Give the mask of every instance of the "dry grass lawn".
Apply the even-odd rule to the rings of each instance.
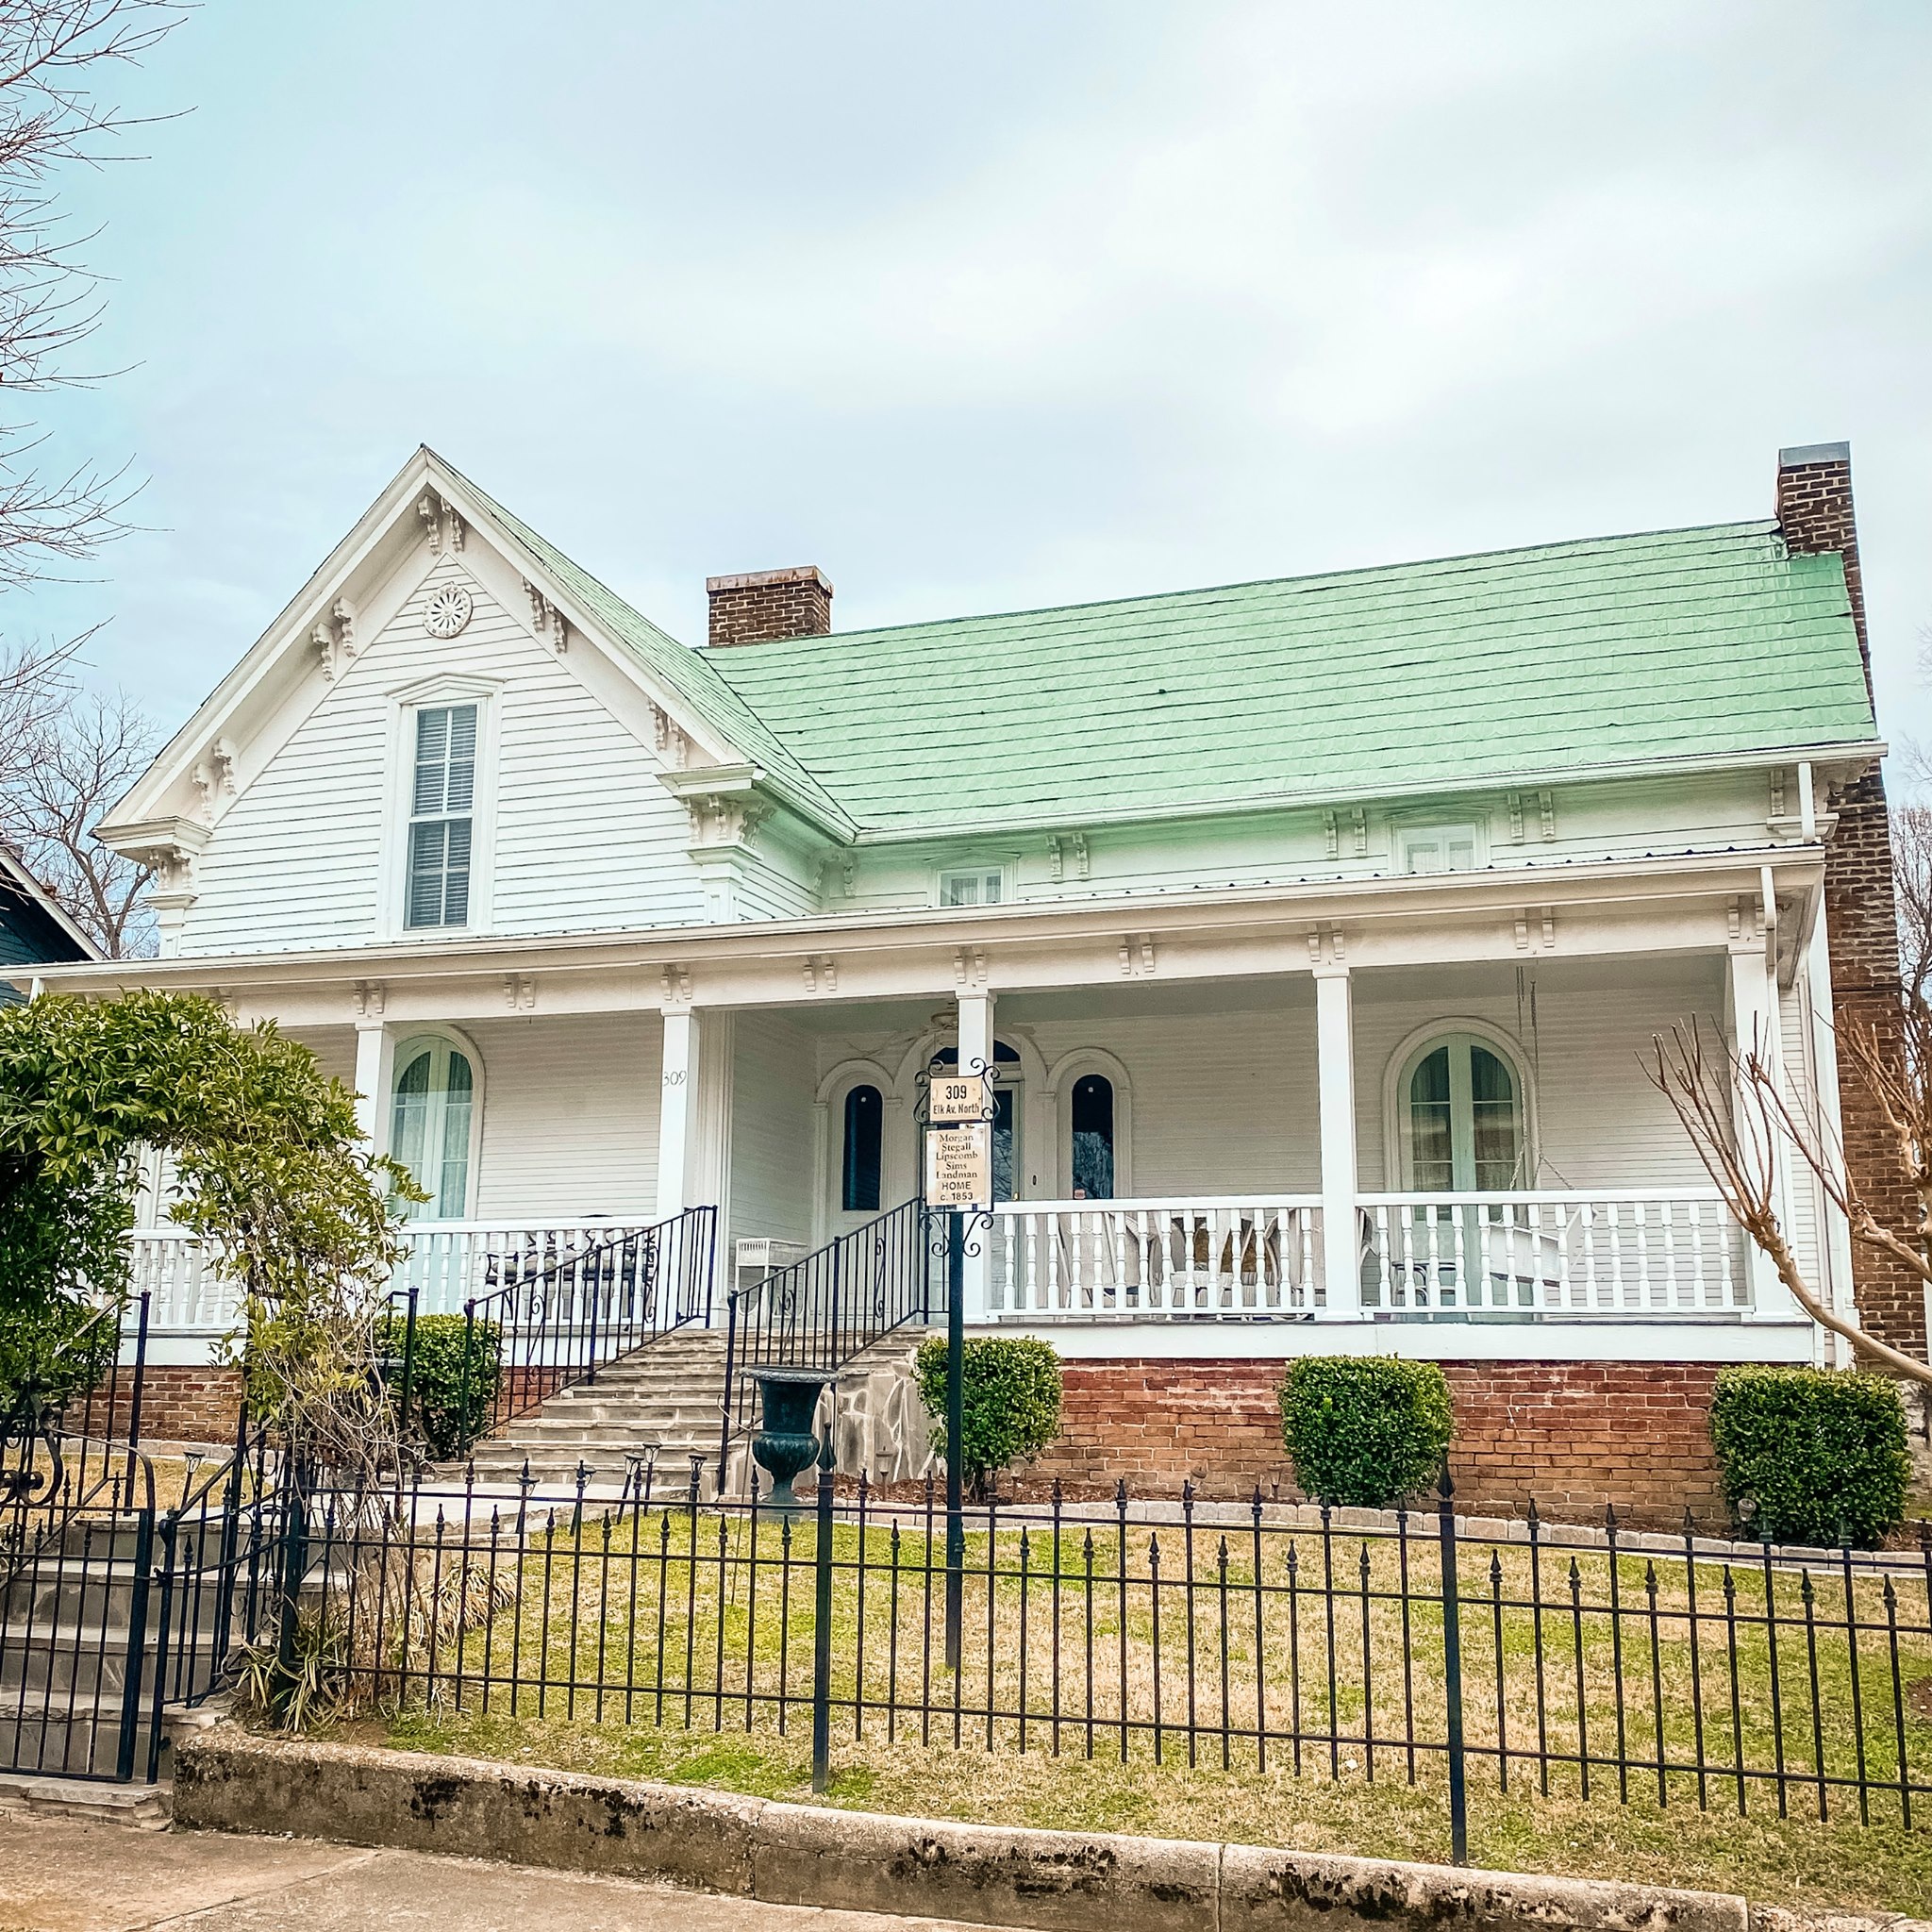
[[[1109,1527],[969,1540],[961,1675],[939,1656],[940,1556],[918,1523],[841,1524],[833,1539],[833,1804],[970,1820],[1272,1843],[1440,1861],[1448,1852],[1443,1630],[1436,1547],[1357,1537],[1131,1530],[1125,1549]],[[1523,1547],[1468,1545],[1459,1567],[1472,1858],[1485,1865],[1740,1890],[1764,1903],[1932,1912],[1932,1801],[1915,1799],[1910,1829],[1887,1778],[1932,1783],[1932,1611],[1925,1580],[1624,1557],[1545,1549],[1534,1583]],[[418,1559],[425,1582],[467,1605],[464,1634],[426,1643],[419,1616],[406,1674],[363,1610],[359,1673],[338,1707],[354,1732],[414,1748],[693,1782],[791,1798],[807,1796],[816,1527],[761,1525],[756,1553],[742,1514],[671,1510],[566,1521],[519,1539],[497,1524],[444,1524]],[[1740,1817],[1735,1768],[1742,1762],[1749,1817]],[[1507,1790],[1498,1779],[1498,1740],[1509,1746]],[[1863,1768],[1868,1823],[1851,1783]],[[1821,1764],[1829,1819],[1817,1817]],[[1587,1797],[1576,1757],[1591,1757]]]

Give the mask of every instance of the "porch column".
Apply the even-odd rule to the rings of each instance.
[[[670,1007],[663,1011],[660,1099],[658,1150],[657,1217],[661,1220],[676,1215],[694,1203],[691,1196],[699,1104],[700,1024],[698,1013],[688,1007]]]
[[[958,996],[958,1066],[962,1074],[977,1063],[991,1070],[994,1063],[993,995],[983,988],[961,991]],[[989,1307],[994,1228],[989,1228],[975,1239],[969,1238],[963,1278],[963,1312],[967,1323],[985,1320]]]
[[[356,1116],[359,1129],[375,1156],[389,1151],[387,1127],[392,1082],[393,1037],[380,1019],[358,1023],[355,1063]]]
[[[1331,961],[1314,968],[1317,1007],[1319,1111],[1323,1237],[1322,1244],[1325,1317],[1334,1321],[1360,1318],[1360,1289],[1357,1229],[1357,1147],[1351,979],[1348,966]]]
[[[1727,986],[1732,1046],[1740,1060],[1755,1051],[1772,1074],[1780,1093],[1786,1091],[1773,938],[1732,944],[1727,960]],[[1754,1316],[1762,1319],[1793,1319],[1801,1313],[1768,1256],[1754,1244],[1747,1244],[1746,1266],[1752,1291]],[[1774,1203],[1788,1241],[1792,1234],[1790,1154],[1781,1136],[1774,1137],[1772,1150],[1775,1173]],[[1736,1096],[1734,1128],[1740,1148],[1748,1152],[1761,1134],[1756,1124],[1757,1106],[1746,1109],[1741,1085]]]

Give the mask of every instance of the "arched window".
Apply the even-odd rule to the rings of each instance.
[[[849,1089],[844,1101],[841,1193],[841,1206],[844,1212],[877,1212],[881,1205],[883,1099],[878,1088],[864,1083]]]
[[[462,1051],[444,1040],[408,1042],[398,1053],[399,1072],[394,1081],[391,1151],[431,1196],[427,1202],[408,1204],[407,1213],[413,1219],[463,1219],[468,1209],[475,1084],[473,1065]]]
[[[1515,1073],[1504,1057],[1481,1040],[1458,1033],[1431,1045],[1412,1063],[1406,1092],[1410,1186],[1423,1192],[1504,1192],[1523,1184],[1524,1144],[1522,1100]]]
[[[1074,1083],[1071,1102],[1071,1158],[1073,1197],[1076,1199],[1112,1199],[1115,1191],[1115,1108],[1113,1084],[1102,1074],[1087,1074]]]

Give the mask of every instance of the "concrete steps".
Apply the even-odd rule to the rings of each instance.
[[[625,1482],[636,1458],[653,1464],[653,1491],[687,1489],[693,1456],[708,1473],[715,1466],[723,1418],[725,1337],[722,1330],[674,1331],[599,1371],[595,1381],[563,1390],[475,1447],[471,1460],[478,1485],[514,1482],[526,1466],[543,1492],[573,1489],[581,1465],[599,1487]]]
[[[653,1496],[678,1495],[689,1490],[693,1457],[699,1461],[701,1494],[717,1494],[717,1472],[725,1392],[725,1337],[722,1330],[688,1329],[666,1335],[598,1372],[597,1380],[567,1388],[476,1445],[470,1462],[478,1487],[514,1486],[526,1468],[542,1498],[574,1491],[581,1469],[588,1486],[603,1491],[622,1487],[634,1468],[648,1468]],[[874,1342],[842,1369],[834,1435],[841,1472],[902,1474],[924,1464],[924,1424],[887,1415],[894,1387],[904,1408],[910,1387],[910,1363],[923,1331],[904,1330]],[[749,1443],[741,1438],[732,1443],[724,1488],[728,1494],[744,1494],[750,1471]],[[915,1433],[919,1441],[910,1449],[891,1446]],[[462,1469],[444,1469],[442,1477],[462,1477]],[[906,1469],[892,1466],[910,1454]]]

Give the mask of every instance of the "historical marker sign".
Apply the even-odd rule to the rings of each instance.
[[[930,1081],[929,1121],[935,1124],[982,1122],[987,1114],[985,1076],[979,1074],[935,1076]]]
[[[988,1208],[991,1204],[991,1171],[990,1128],[982,1120],[969,1124],[941,1128],[926,1135],[926,1197],[928,1206],[939,1208]]]

